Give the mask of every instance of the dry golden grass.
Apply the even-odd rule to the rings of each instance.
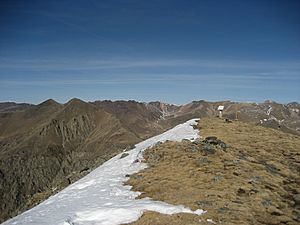
[[[216,136],[229,146],[226,151],[216,146],[216,153],[208,156],[202,149],[203,145],[192,143],[188,141],[178,142],[167,142],[156,146],[146,151],[144,155],[146,161],[150,167],[132,177],[127,183],[133,186],[133,190],[144,192],[140,197],[148,197],[174,204],[182,204],[193,209],[201,208],[208,211],[201,216],[186,214],[168,216],[150,212],[145,213],[140,219],[132,224],[136,225],[156,224],[209,224],[206,220],[211,219],[218,224],[299,224],[300,220],[300,137],[250,124],[240,122],[226,123],[222,120],[205,118],[201,120],[198,126],[202,137]]]

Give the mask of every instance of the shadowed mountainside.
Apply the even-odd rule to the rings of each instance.
[[[0,222],[19,213],[41,201],[75,181],[119,152],[133,144],[162,132],[169,128],[192,118],[215,117],[218,113],[217,109],[218,105],[225,105],[224,116],[231,119],[237,118],[243,121],[261,125],[299,135],[300,123],[299,103],[291,103],[285,105],[269,101],[260,104],[252,103],[236,103],[228,101],[218,102],[194,101],[188,104],[180,106],[158,102],[142,103],[134,101],[105,101],[85,102],[74,98],[64,105],[50,99],[38,105],[7,103],[0,103],[0,210]]]
[[[93,104],[84,102],[78,99],[74,99],[63,105],[50,100],[22,111],[4,113],[0,113],[0,198],[1,220],[11,217],[51,195],[84,175],[92,169],[101,164],[127,147],[142,140],[142,139],[162,132],[163,128],[157,124],[156,115],[149,114],[148,121],[141,123],[146,120],[142,107],[124,115],[112,114]],[[142,116],[138,118],[135,114],[141,112]],[[135,107],[140,107],[138,103],[134,103]],[[148,129],[142,130],[143,125]]]

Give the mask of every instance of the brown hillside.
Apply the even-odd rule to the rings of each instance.
[[[17,214],[43,200],[52,194],[83,176],[97,166],[129,146],[154,135],[161,133],[169,128],[192,118],[214,117],[218,114],[217,109],[218,105],[225,105],[224,117],[235,118],[237,112],[240,120],[257,124],[290,133],[299,134],[300,126],[300,105],[297,103],[281,104],[269,101],[260,104],[252,103],[236,103],[228,101],[217,102],[195,101],[185,105],[178,106],[160,102],[142,103],[134,101],[107,101],[85,102],[78,99],[73,99],[62,105],[51,99],[37,105],[10,103],[0,103],[0,214],[0,221]]]
[[[20,112],[13,112],[6,114],[1,114],[0,133],[0,202],[0,222],[19,213],[41,201],[70,184],[127,147],[142,140],[142,137],[152,136],[162,131],[162,127],[156,125],[155,116],[148,112],[148,120],[144,116],[145,112],[139,105],[134,107],[129,103],[129,109],[135,109],[122,114],[122,109],[117,112],[121,114],[111,114],[107,108],[105,110],[90,103],[84,102],[78,99],[73,99],[63,105],[50,100]],[[145,132],[141,132],[142,126],[148,127]]]
[[[144,193],[139,197],[148,197],[174,204],[182,204],[194,209],[202,208],[208,212],[201,216],[182,214],[169,216],[151,212],[146,212],[138,221],[131,224],[157,224],[213,224],[206,219],[211,219],[217,224],[284,224],[295,225],[300,223],[300,138],[295,136],[271,129],[242,122],[225,123],[223,120],[206,118],[201,120],[198,125],[202,138],[194,143],[188,141],[178,142],[165,142],[147,150],[144,155],[146,161],[150,167],[137,174],[133,175],[127,183],[133,185],[133,189]],[[209,136],[215,136],[219,139],[210,138],[204,139]]]

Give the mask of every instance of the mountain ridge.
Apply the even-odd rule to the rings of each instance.
[[[160,133],[178,124],[193,118],[215,117],[219,114],[217,108],[220,104],[225,106],[223,117],[232,120],[236,119],[290,133],[300,135],[300,106],[297,102],[288,105],[268,101],[267,103],[237,103],[228,101],[210,102],[202,100],[178,106],[166,103],[156,102],[145,103],[134,101],[101,101],[87,102],[74,98],[63,105],[51,99],[45,101],[37,105],[22,105],[16,110],[11,110],[10,106],[1,105],[0,116],[0,174],[2,178],[0,182],[1,189],[0,196],[3,200],[0,206],[1,211],[0,220],[4,220],[29,208],[78,179],[113,156],[134,144]]]

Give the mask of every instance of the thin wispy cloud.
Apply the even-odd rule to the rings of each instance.
[[[300,82],[300,76],[290,76],[287,78],[283,76],[286,72],[282,74],[278,73],[274,74],[265,73],[261,74],[225,74],[213,73],[191,74],[142,74],[138,76],[127,75],[125,78],[124,75],[115,75],[110,79],[100,77],[96,79],[46,79],[37,79],[33,80],[19,79],[2,79],[0,85],[1,86],[72,86],[77,85],[81,86],[102,85],[116,85],[151,84],[178,84],[179,81],[181,85],[185,84],[198,85],[201,83],[205,83],[205,85],[213,85],[215,86],[220,85],[228,87],[235,87],[237,86],[242,87],[249,88],[249,82],[252,82],[254,88],[262,82],[271,82],[284,80],[285,81],[288,79],[296,82]]]
[[[299,5],[290,1],[277,1],[271,4],[268,0],[255,0],[248,3],[238,4],[230,2],[218,1],[219,8],[211,1],[192,1],[188,4],[184,1],[179,1],[175,4],[171,1],[115,1],[111,0],[105,1],[90,0],[86,1],[29,1],[23,2],[4,1],[0,6],[3,12],[0,29],[0,95],[2,99],[22,99],[36,101],[54,96],[58,99],[67,98],[75,96],[87,99],[101,98],[138,99],[168,99],[174,103],[213,96],[217,99],[231,98],[236,99],[258,99],[267,98],[282,101],[299,100],[300,73],[299,16]]]
[[[88,70],[111,69],[134,68],[146,68],[169,67],[188,67],[226,69],[268,69],[279,70],[277,69],[285,70],[300,70],[300,61],[275,62],[269,61],[264,62],[258,61],[233,61],[190,59],[147,59],[143,60],[135,59],[106,59],[102,60],[94,59],[74,60],[66,59],[53,60],[43,59],[19,60],[8,60],[3,58],[0,62],[0,68],[7,69],[50,70]]]

